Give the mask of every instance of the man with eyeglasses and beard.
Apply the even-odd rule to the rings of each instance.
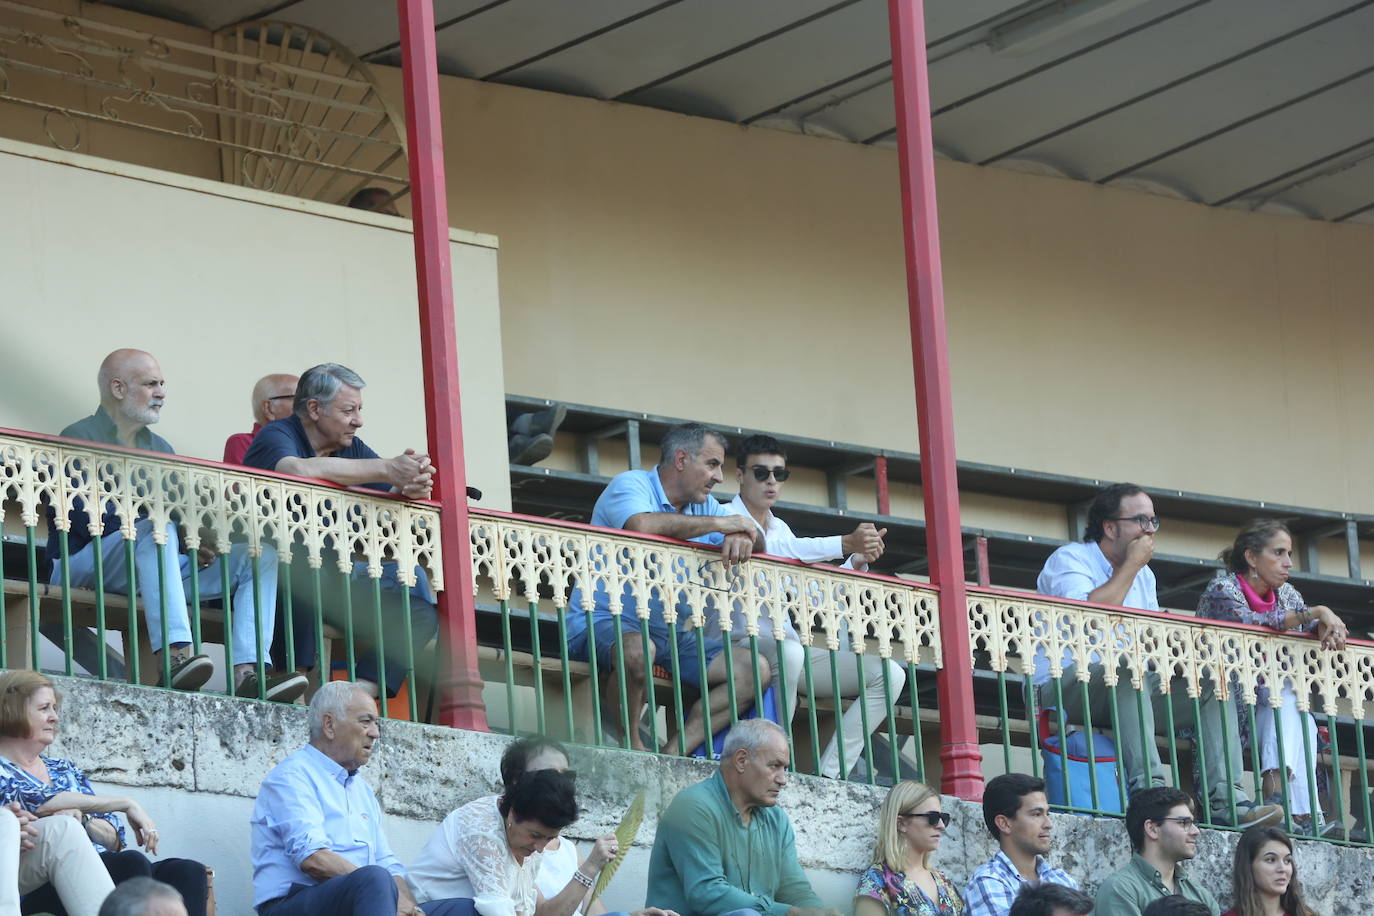
[[[849,534],[824,537],[797,537],[787,523],[771,512],[790,476],[784,446],[772,436],[756,435],[743,440],[736,449],[738,496],[724,508],[730,513],[752,519],[764,539],[767,554],[815,563],[847,557],[843,567],[864,571],[883,554],[886,528],[880,530],[870,523],[861,523]],[[779,651],[783,652],[783,698],[789,720],[795,716],[799,686],[807,653],[816,670],[830,670],[830,654],[825,645],[802,646],[791,619],[784,619],[784,635],[776,636],[770,619],[760,617],[759,651],[777,672]],[[841,698],[854,699],[862,695],[870,734],[880,728],[887,715],[886,695],[899,696],[906,678],[900,664],[887,660],[889,687],[884,688],[884,661],[875,654],[863,656],[864,678],[861,684],[855,665],[847,661],[837,667]],[[864,748],[864,708],[854,701],[844,714],[819,763],[819,774],[831,778],[841,777],[839,735],[843,735],[845,770],[856,767]],[[734,646],[747,651],[750,641],[743,615],[735,615],[731,636]],[[815,698],[833,698],[834,685],[831,677],[814,678]],[[842,625],[840,639],[842,648],[848,648],[848,634]]]
[[[1189,796],[1181,790],[1171,787],[1156,787],[1136,793],[1128,805],[1125,821],[1133,855],[1129,863],[1104,879],[1096,894],[1094,912],[1097,916],[1138,916],[1155,900],[1177,895],[1204,905],[1212,916],[1218,916],[1220,909],[1215,897],[1188,874],[1182,863],[1195,857],[1200,833]]]
[[[1242,788],[1241,747],[1235,709],[1219,703],[1212,680],[1203,679],[1196,707],[1202,721],[1194,721],[1194,703],[1182,679],[1175,679],[1167,696],[1161,694],[1158,673],[1147,672],[1140,692],[1133,686],[1131,671],[1123,661],[1118,668],[1115,692],[1107,686],[1099,652],[1090,654],[1089,680],[1079,680],[1071,649],[1064,649],[1059,680],[1065,723],[1082,725],[1085,704],[1094,727],[1116,725],[1128,795],[1165,784],[1165,772],[1154,737],[1156,718],[1168,715],[1164,704],[1170,703],[1176,728],[1193,728],[1201,745],[1211,823],[1230,826],[1275,823],[1283,814],[1279,806],[1254,804]],[[1155,575],[1149,566],[1160,524],[1149,495],[1138,485],[1118,482],[1099,492],[1090,504],[1083,541],[1063,545],[1050,556],[1037,579],[1037,591],[1044,595],[1158,612]],[[1043,645],[1037,647],[1034,658],[1033,692],[1038,709],[1054,710],[1059,701],[1048,655]],[[1037,635],[1047,635],[1051,622],[1042,619],[1034,621]],[[1114,692],[1116,704],[1115,721],[1110,707]]]

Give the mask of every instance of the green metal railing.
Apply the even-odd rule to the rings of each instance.
[[[542,732],[580,743],[714,757],[713,740],[772,697],[772,718],[788,730],[799,770],[817,773],[828,753],[828,769],[865,781],[885,781],[895,773],[926,777],[922,722],[933,727],[935,674],[940,648],[935,591],[901,580],[760,558],[732,569],[720,564],[718,551],[677,542],[499,513],[472,513],[473,559],[481,605],[489,608],[490,647],[484,659],[484,678],[499,685],[500,707],[489,702],[488,717],[494,727],[517,733]],[[599,621],[606,635],[600,652],[588,652],[586,634],[596,633]],[[675,634],[673,639],[650,640],[649,619]],[[685,739],[695,717],[704,738],[698,750]],[[642,684],[646,703],[632,710],[632,698]],[[728,661],[706,664],[715,646]],[[704,702],[698,684],[706,684],[715,704]]]
[[[331,676],[320,662],[334,643],[349,679],[358,679],[361,660],[372,659],[364,674],[381,684],[406,685],[407,702],[391,711],[418,719],[417,663],[422,670],[438,624],[423,567],[439,570],[438,511],[434,506],[248,472],[215,464],[10,432],[0,434],[0,526],[8,518],[19,522],[23,535],[0,544],[0,577],[6,593],[0,607],[0,667],[40,667],[45,639],[62,651],[61,674],[170,683],[172,653],[158,651],[152,672],[139,656],[154,643],[201,654],[203,642],[221,641],[227,694],[236,693],[235,667],[250,666],[262,700],[275,644],[281,671],[310,666],[318,679]],[[122,653],[107,646],[110,635],[119,634]]]
[[[1055,809],[1098,816],[1120,814],[1131,790],[1155,784],[1169,784],[1194,794],[1201,824],[1219,828],[1244,827],[1249,803],[1282,805],[1285,828],[1294,834],[1369,844],[1371,763],[1365,752],[1366,704],[1374,700],[1374,645],[1351,644],[1341,651],[1324,651],[1310,638],[1182,616],[1145,613],[978,588],[970,588],[971,639],[976,658],[978,707],[994,713],[982,725],[999,735],[1003,768],[1047,776]],[[1268,777],[1261,728],[1268,719],[1278,765]],[[1067,735],[1072,750],[1066,765],[1060,746]],[[1126,761],[1138,753],[1142,761],[1128,774]],[[1288,685],[1293,691],[1287,699],[1271,685]],[[1306,723],[1294,729],[1293,717]]]

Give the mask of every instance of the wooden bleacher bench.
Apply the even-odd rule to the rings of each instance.
[[[1311,604],[1328,604],[1345,614],[1353,632],[1374,632],[1374,611],[1366,600],[1373,583],[1360,568],[1360,545],[1374,538],[1374,515],[1295,506],[1145,486],[1162,518],[1236,528],[1254,517],[1284,517],[1295,535],[1302,568],[1294,570],[1291,581]],[[888,549],[875,571],[920,574],[925,572],[924,522],[850,504],[846,482],[859,477],[875,481],[880,474],[893,483],[920,485],[920,457],[914,453],[771,432],[787,449],[793,466],[820,470],[827,476],[828,506],[784,502],[776,508],[801,537],[845,532],[861,521],[889,528]],[[595,499],[613,475],[627,466],[642,467],[664,430],[682,419],[639,412],[563,402],[568,411],[557,435],[576,438],[578,470],[510,465],[514,511],[587,522]],[[958,467],[960,492],[1058,505],[1067,521],[1063,538],[969,526],[964,528],[968,577],[977,579],[976,538],[987,538],[991,582],[1000,587],[1034,589],[1036,575],[1050,553],[1067,540],[1081,536],[1087,502],[1107,481],[960,460]],[[1190,609],[1218,566],[1212,558],[1156,553],[1152,566],[1158,579],[1162,605]],[[1321,543],[1343,541],[1346,557],[1346,576],[1316,573]],[[599,443],[610,440],[626,443],[627,463],[613,467],[602,466]],[[536,411],[555,403],[549,399],[507,394],[507,408]],[[754,430],[723,429],[730,436]]]

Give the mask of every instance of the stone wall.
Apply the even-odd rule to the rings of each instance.
[[[60,740],[52,753],[77,760],[97,784],[97,792],[136,796],[159,823],[165,855],[200,859],[214,865],[220,914],[250,913],[251,897],[248,821],[261,775],[305,741],[308,716],[303,708],[59,678],[64,697]],[[364,771],[388,814],[388,834],[401,860],[412,861],[436,824],[451,808],[494,790],[505,737],[402,723],[385,723],[379,752]],[[613,828],[635,790],[648,788],[648,806],[638,842],[605,897],[610,908],[642,906],[648,857],[659,813],[678,790],[710,774],[710,764],[622,752],[573,748],[584,817],[565,832],[581,842]],[[781,800],[794,822],[801,861],[826,902],[847,911],[857,872],[868,864],[881,789],[802,776],[791,781]],[[1364,916],[1374,910],[1374,851],[1302,841],[1298,859],[1309,902],[1321,916]],[[1056,815],[1054,861],[1090,888],[1128,859],[1128,846],[1121,821]],[[994,850],[977,805],[946,798],[954,817],[936,863],[960,885]],[[1193,870],[1227,907],[1234,833],[1205,831]]]

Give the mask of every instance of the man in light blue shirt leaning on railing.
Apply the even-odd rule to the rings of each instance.
[[[1116,711],[1121,758],[1128,794],[1165,784],[1166,774],[1155,739],[1155,718],[1166,714],[1164,703],[1172,703],[1173,721],[1178,728],[1193,727],[1203,747],[1211,822],[1224,825],[1274,823],[1283,813],[1277,806],[1256,806],[1242,788],[1241,746],[1234,706],[1221,707],[1212,680],[1203,679],[1198,707],[1202,721],[1197,722],[1185,682],[1176,678],[1167,697],[1160,693],[1159,673],[1149,670],[1143,681],[1144,702],[1139,702],[1126,663],[1117,666]],[[1037,591],[1046,595],[1151,611],[1159,611],[1154,574],[1148,566],[1154,552],[1154,537],[1160,526],[1150,496],[1135,484],[1119,483],[1099,491],[1089,508],[1084,541],[1062,545],[1050,556],[1037,579]],[[1033,677],[1036,705],[1042,709],[1056,709],[1062,697],[1064,719],[1068,724],[1083,725],[1084,692],[1094,729],[1112,726],[1111,693],[1105,681],[1106,668],[1095,651],[1089,659],[1090,680],[1078,681],[1076,664],[1069,649],[1063,653],[1058,692],[1044,648],[1036,650]],[[1053,623],[1040,621],[1041,632],[1047,632]],[[1230,805],[1234,798],[1236,809],[1233,821]],[[1089,807],[1076,798],[1075,805]]]
[[[720,547],[722,562],[732,566],[765,549],[763,539],[751,519],[727,513],[710,492],[722,479],[727,442],[722,434],[699,424],[687,423],[671,427],[662,438],[660,463],[651,470],[632,469],[615,476],[596,502],[591,521],[593,525],[676,538]],[[626,586],[621,598],[621,641],[626,686],[623,717],[616,676],[609,679],[605,703],[612,727],[628,718],[630,747],[641,750],[646,747],[638,725],[648,685],[646,671],[648,664],[671,665],[670,635],[677,645],[679,670],[673,676],[703,689],[715,724],[728,722],[727,665],[733,665],[735,689],[739,697],[753,697],[753,668],[747,656],[731,657],[718,638],[703,641],[708,685],[699,684],[699,651],[696,632],[666,625],[661,597],[648,599],[650,658],[644,658],[636,600]],[[616,631],[608,591],[600,581],[595,588],[592,638],[601,672],[616,665]],[[580,590],[572,591],[567,614],[568,645],[571,656],[586,659],[590,652],[587,623]],[[690,751],[705,741],[705,725],[700,702],[687,717],[683,730],[684,746]],[[680,619],[694,610],[683,600],[674,601]],[[766,685],[770,674],[766,661],[760,660],[760,677]],[[684,575],[699,575],[690,569]]]

